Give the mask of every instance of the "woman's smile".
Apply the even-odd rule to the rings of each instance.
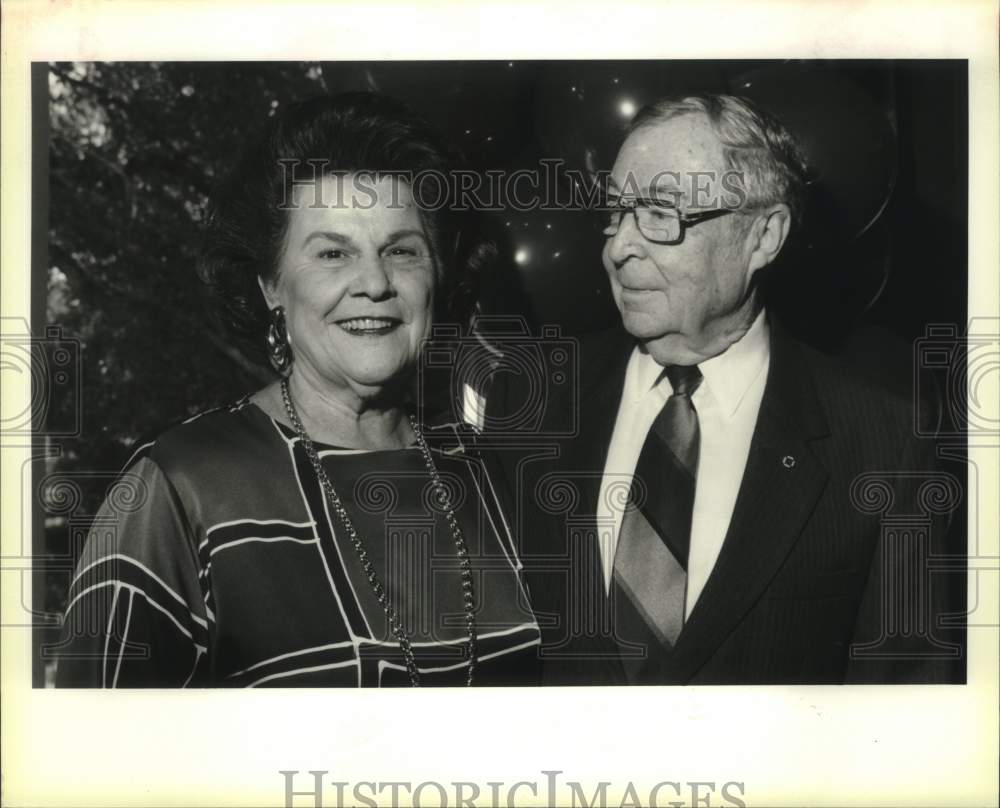
[[[388,334],[398,329],[403,324],[400,319],[392,317],[356,317],[336,321],[335,324],[344,331],[353,336],[364,337],[376,337]]]

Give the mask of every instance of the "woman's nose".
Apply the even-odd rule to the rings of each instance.
[[[617,265],[622,263],[631,257],[640,257],[645,254],[645,240],[637,226],[635,215],[630,211],[623,211],[615,234],[608,237],[607,248],[607,254],[610,260]]]
[[[358,268],[358,273],[356,277],[353,290],[355,294],[363,295],[373,299],[381,299],[390,295],[393,291],[392,280],[390,275],[379,256],[373,256],[363,260]]]

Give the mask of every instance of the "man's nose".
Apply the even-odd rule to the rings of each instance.
[[[380,256],[365,257],[360,263],[351,289],[354,294],[366,296],[374,300],[382,299],[392,294],[393,290],[391,271],[386,268]]]
[[[635,216],[631,211],[623,212],[616,231],[614,235],[608,237],[608,257],[616,265],[620,265],[632,257],[644,257],[646,253],[645,246],[645,240],[638,228]]]

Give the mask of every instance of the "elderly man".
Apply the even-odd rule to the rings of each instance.
[[[744,99],[718,94],[663,100],[641,111],[631,125],[608,180],[603,261],[624,327],[580,343],[580,383],[567,399],[547,403],[556,418],[578,417],[576,433],[556,442],[553,462],[522,461],[512,473],[528,535],[527,577],[543,629],[546,681],[556,684],[806,683],[952,681],[961,677],[961,644],[943,636],[941,575],[930,575],[928,558],[942,553],[939,513],[929,513],[921,487],[949,484],[934,468],[932,447],[913,437],[913,402],[801,344],[767,315],[759,290],[762,273],[775,261],[800,215],[805,166],[795,142],[782,125]],[[913,530],[895,529],[890,517],[911,514]],[[880,496],[891,497],[892,509],[871,504]],[[502,383],[491,407],[503,409]]]

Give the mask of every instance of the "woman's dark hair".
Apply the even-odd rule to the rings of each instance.
[[[235,169],[217,189],[209,206],[199,262],[199,275],[209,288],[215,308],[224,325],[251,355],[262,358],[268,314],[257,279],[274,279],[288,227],[288,200],[292,200],[293,181],[315,180],[317,174],[378,174],[450,178],[452,170],[461,166],[461,157],[433,126],[398,100],[375,93],[355,92],[316,98],[293,105],[269,120],[262,136],[243,154]],[[455,210],[448,204],[423,205],[417,200],[431,244],[439,279],[435,319],[466,325],[476,301],[479,271],[492,255],[492,246],[466,237],[468,213]]]

